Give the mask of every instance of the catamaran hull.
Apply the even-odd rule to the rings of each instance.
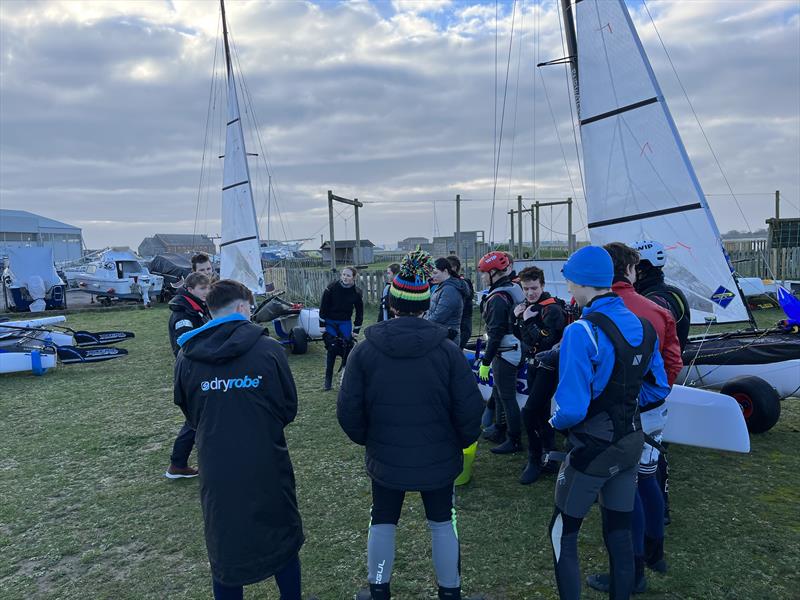
[[[777,363],[759,364],[715,365],[694,365],[690,368],[684,367],[679,376],[677,381],[684,381],[692,387],[717,389],[722,388],[726,383],[735,378],[744,375],[749,375],[761,378],[775,388],[781,398],[800,395],[800,359],[778,362]]]
[[[707,390],[675,385],[665,403],[669,411],[668,424],[664,431],[663,438],[665,442],[729,451],[747,453],[750,449],[750,439],[742,409],[733,397]],[[491,378],[488,384],[481,381],[478,376],[478,363],[473,352],[465,350],[464,353],[471,366],[484,400],[488,400],[491,395],[493,382]],[[521,409],[528,399],[527,373],[527,364],[518,369],[517,382],[517,402]]]
[[[769,383],[778,393],[781,398],[800,395],[800,335],[777,330],[749,332],[735,332],[690,340],[683,354],[684,368],[677,381],[696,387],[718,389],[734,378],[744,376],[756,376]]]

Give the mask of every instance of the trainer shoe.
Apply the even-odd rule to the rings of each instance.
[[[595,574],[587,576],[586,581],[587,585],[591,588],[604,593],[608,593],[610,589],[610,575],[606,573],[601,574]],[[641,594],[647,591],[647,582],[646,577],[642,577],[634,583],[633,594]]]
[[[181,468],[171,464],[165,473],[165,477],[169,479],[191,478],[199,476],[199,471],[197,469],[190,467],[185,467]]]

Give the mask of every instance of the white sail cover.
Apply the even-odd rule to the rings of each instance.
[[[692,166],[623,0],[579,0],[575,3],[579,86],[579,107],[590,237],[594,245],[617,241],[631,245],[638,240],[658,240],[667,248],[666,280],[685,292],[691,306],[693,323],[703,323],[705,317],[715,315],[718,322],[736,322],[750,320],[725,255],[718,230]]]
[[[260,244],[256,214],[253,198],[235,83],[232,70],[228,75],[228,84],[226,141],[223,178],[222,217],[220,252],[220,272],[223,279],[233,279],[242,283],[254,293],[265,293],[264,273],[261,264]]]

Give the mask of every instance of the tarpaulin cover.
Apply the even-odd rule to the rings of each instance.
[[[149,262],[148,267],[151,273],[171,276],[178,280],[185,277],[192,271],[191,266],[191,258],[187,255],[169,253],[157,255]]]
[[[8,268],[12,276],[11,287],[29,287],[34,282],[48,291],[52,286],[65,285],[59,277],[54,266],[52,247],[20,247],[16,248],[10,247],[7,251],[9,260]],[[37,297],[43,297],[43,293]]]
[[[766,364],[790,360],[800,359],[800,334],[774,332],[767,335],[760,333],[752,333],[734,334],[729,337],[707,340],[701,345],[700,341],[690,341],[685,348],[683,355],[683,364],[688,365],[696,358],[695,364],[706,365],[743,365]]]

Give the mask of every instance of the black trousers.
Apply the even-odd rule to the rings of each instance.
[[[527,371],[528,399],[521,413],[522,419],[529,442],[529,457],[533,460],[540,460],[544,450],[551,450],[555,448],[555,432],[549,423],[551,400],[558,383],[558,376],[557,372],[529,365]]]
[[[372,480],[372,498],[371,525],[386,524],[397,525],[400,517],[406,491],[387,488]],[[454,489],[452,483],[440,489],[420,492],[425,510],[426,518],[431,521],[440,523],[450,521],[452,516]]]
[[[332,381],[333,374],[336,358],[336,354],[330,351],[326,352],[326,364],[325,379],[325,383],[329,385]]]
[[[170,460],[172,465],[179,468],[186,468],[188,465],[188,460],[195,442],[195,429],[186,421],[181,428],[174,442]]]

